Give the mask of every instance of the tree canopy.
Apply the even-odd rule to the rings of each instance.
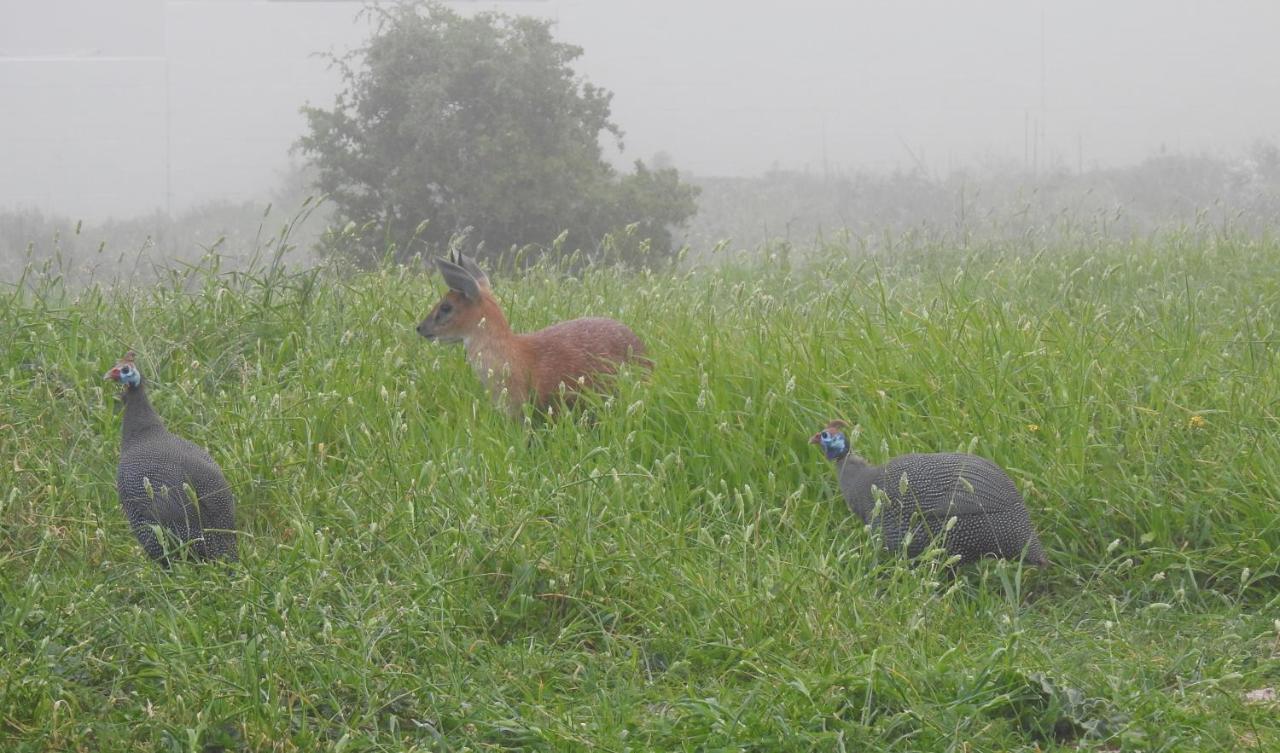
[[[437,3],[417,1],[367,9],[377,21],[367,45],[336,61],[344,83],[332,108],[303,107],[310,131],[297,144],[318,169],[318,188],[331,198],[339,224],[366,230],[329,249],[369,260],[382,255],[388,240],[402,259],[429,244],[442,244],[466,228],[490,257],[515,245],[550,244],[567,232],[561,247],[595,249],[604,235],[627,228],[628,256],[668,254],[672,246],[671,229],[695,214],[697,188],[682,182],[673,168],[651,169],[638,161],[632,174],[620,174],[604,158],[600,137],[611,137],[620,147],[622,132],[611,119],[611,93],[580,78],[571,66],[583,49],[554,40],[549,20],[485,12],[465,17]]]

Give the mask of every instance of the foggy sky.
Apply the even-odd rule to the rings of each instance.
[[[902,2],[687,0],[550,0],[543,2],[450,3],[455,7],[532,13],[556,19],[558,38],[584,46],[579,72],[614,92],[614,120],[625,130],[626,153],[612,155],[621,164],[665,150],[680,169],[703,175],[751,175],[778,166],[821,171],[922,166],[939,175],[957,166],[987,163],[1104,166],[1132,163],[1160,150],[1234,152],[1259,139],[1280,142],[1280,4],[1266,0],[1203,2],[1159,0],[907,0]],[[35,207],[91,220],[163,209],[169,196],[176,211],[213,199],[266,199],[289,164],[289,147],[303,130],[302,104],[331,105],[338,77],[311,53],[357,46],[368,30],[352,21],[359,4],[140,0],[0,0],[0,208]]]

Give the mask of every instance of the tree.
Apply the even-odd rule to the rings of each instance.
[[[603,235],[626,226],[646,237],[650,255],[669,254],[672,243],[670,227],[682,224],[695,213],[697,189],[681,182],[675,169],[649,170],[638,162],[635,174],[620,176],[603,158],[600,137],[608,133],[620,145],[621,131],[610,119],[611,93],[578,77],[571,66],[583,50],[554,40],[550,21],[492,13],[462,16],[435,2],[417,0],[365,10],[376,19],[374,34],[365,47],[336,60],[344,85],[332,109],[303,107],[310,131],[297,144],[318,169],[317,188],[331,198],[337,224],[361,228],[391,242],[400,260],[430,245],[442,245],[465,228],[490,257],[515,245],[549,244],[567,230],[567,248],[595,249]],[[369,261],[383,252],[358,239],[329,249]]]

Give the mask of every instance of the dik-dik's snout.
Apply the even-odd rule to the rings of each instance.
[[[433,321],[433,317],[429,316],[428,318],[423,320],[416,328],[418,334],[429,341],[448,344],[449,343],[461,342],[462,338],[454,334],[447,332],[442,332],[440,327]]]

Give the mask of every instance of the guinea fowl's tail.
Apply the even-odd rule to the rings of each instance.
[[[1043,550],[1042,546],[1039,541],[1034,538],[1029,544],[1023,560],[1027,564],[1034,565],[1038,567],[1050,567],[1052,564]]]

